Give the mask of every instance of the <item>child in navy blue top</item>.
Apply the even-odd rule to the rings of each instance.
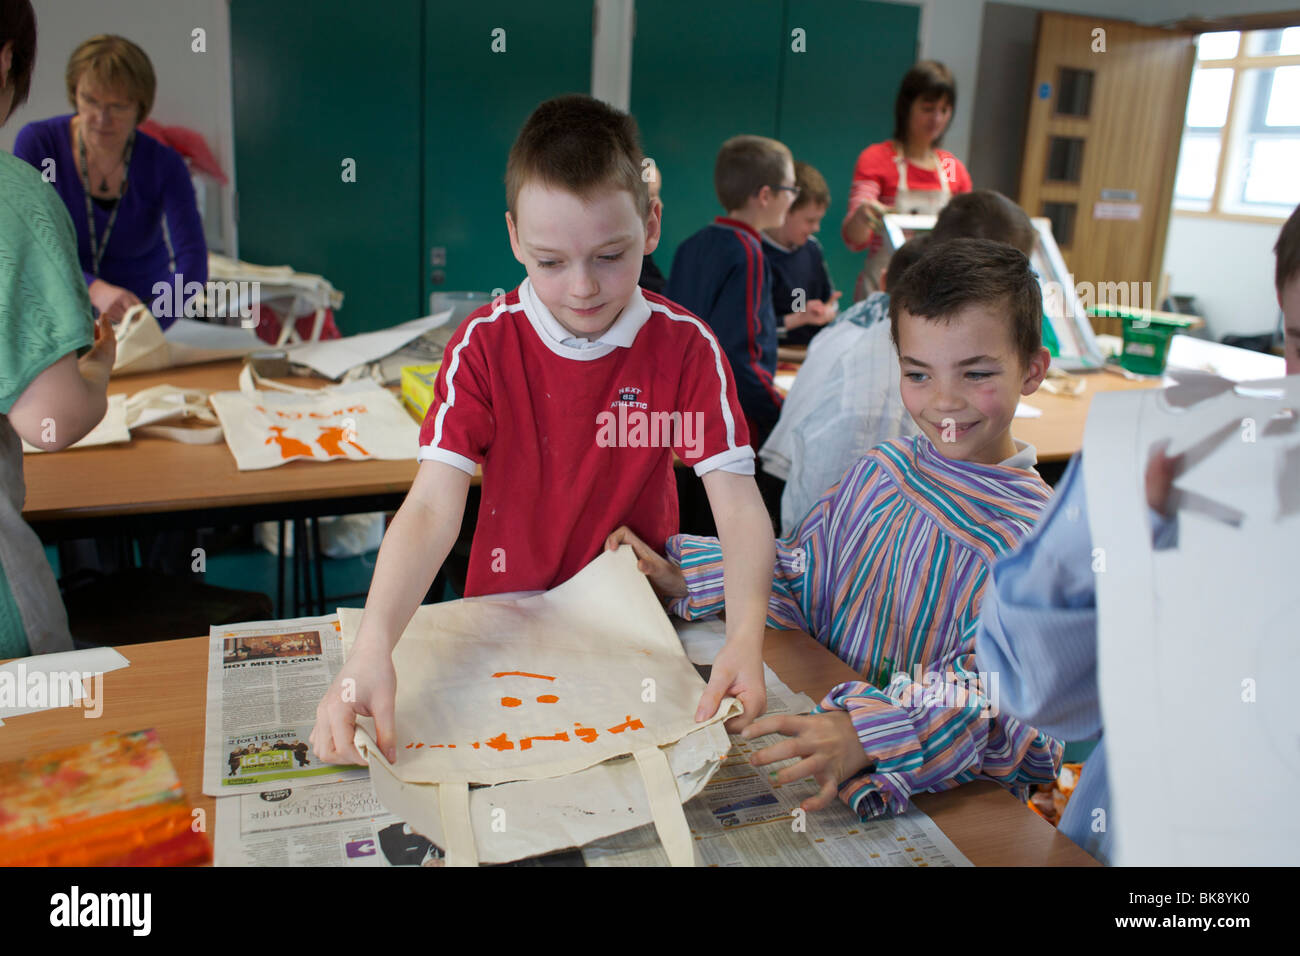
[[[806,346],[818,331],[836,316],[839,293],[835,291],[820,244],[815,237],[830,202],[830,193],[824,177],[811,164],[795,161],[795,176],[799,194],[781,226],[764,230],[762,238],[765,259],[772,276],[773,305],[781,344]]]
[[[683,242],[676,251],[665,295],[707,321],[728,357],[754,447],[760,447],[779,417],[782,398],[774,383],[777,344],[776,321],[771,298],[771,277],[762,252],[761,230],[780,226],[798,193],[792,156],[783,144],[764,137],[745,135],[731,138],[723,144],[716,161],[714,178],[717,195],[727,213]]]

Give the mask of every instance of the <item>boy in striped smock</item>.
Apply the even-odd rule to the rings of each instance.
[[[891,291],[890,330],[900,359],[902,400],[922,434],[883,442],[855,463],[778,544],[775,577],[768,607],[769,626],[806,630],[861,674],[861,679],[836,686],[812,715],[782,715],[759,719],[742,733],[747,739],[777,732],[788,738],[751,756],[757,767],[793,757],[803,758],[776,775],[780,784],[812,776],[822,788],[802,809],[822,809],[838,796],[864,818],[904,811],[915,791],[945,790],[974,779],[990,779],[1024,796],[1031,784],[1055,780],[1063,745],[1022,722],[997,712],[996,675],[982,674],[973,653],[982,594],[992,565],[1032,529],[1052,491],[1034,471],[1035,450],[1009,433],[1018,399],[1037,390],[1050,359],[1041,342],[1041,292],[1025,255],[1008,245],[977,238],[932,244]],[[671,611],[691,620],[723,610],[723,559],[717,539],[680,535],[668,539],[666,561],[621,529],[608,542],[630,541],[659,593],[672,597]]]

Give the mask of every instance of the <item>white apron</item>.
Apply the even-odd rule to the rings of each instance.
[[[936,170],[940,184],[939,190],[913,190],[908,187],[907,168],[908,164],[902,150],[895,147],[894,159],[898,173],[898,183],[894,208],[899,214],[916,215],[937,215],[951,200],[951,191],[947,174],[936,152]],[[892,252],[883,242],[880,247],[868,257],[858,277],[855,288],[854,302],[860,301],[873,291],[879,291],[881,278],[887,268]]]

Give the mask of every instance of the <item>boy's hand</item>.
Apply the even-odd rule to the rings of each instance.
[[[357,649],[347,661],[318,705],[316,724],[309,738],[312,749],[326,763],[366,765],[366,761],[355,747],[354,738],[357,714],[374,718],[379,747],[391,764],[396,761],[394,718],[396,679],[391,653],[369,652]]]
[[[724,697],[730,696],[738,698],[744,709],[743,713],[728,720],[724,725],[729,733],[738,733],[763,714],[766,708],[766,694],[761,641],[749,649],[729,640],[714,660],[709,681],[697,707],[696,721],[707,720],[716,713]]]
[[[637,558],[638,570],[648,578],[653,589],[662,598],[682,598],[688,594],[685,578],[679,567],[657,553],[646,544],[626,526],[621,526],[606,539],[605,550],[614,551],[623,544],[631,546]]]
[[[1182,466],[1183,456],[1167,457],[1165,451],[1169,444],[1167,440],[1152,448],[1145,474],[1145,487],[1148,505],[1153,510],[1167,517],[1167,508],[1173,482]]]
[[[790,738],[760,750],[749,758],[751,765],[761,766],[795,757],[804,758],[775,774],[775,783],[787,784],[811,775],[822,786],[818,794],[803,801],[800,807],[806,812],[821,810],[833,803],[841,783],[856,775],[871,763],[859,739],[849,714],[841,711],[814,715],[781,715],[764,718],[751,724],[739,735],[747,740],[776,732]]]

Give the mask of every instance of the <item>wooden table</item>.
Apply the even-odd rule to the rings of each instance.
[[[11,718],[0,730],[0,762],[88,741],[101,734],[154,728],[174,764],[192,808],[202,808],[210,833],[215,826],[215,799],[202,794],[208,638],[200,637],[117,648],[132,664],[103,676],[103,713],[99,719],[85,719],[81,708],[63,708]],[[942,794],[920,794],[915,801],[976,865],[1095,865],[1095,860],[992,782],[976,782]],[[788,686],[818,700],[834,685],[857,675],[807,634],[768,630],[765,645],[765,659]]]
[[[129,443],[23,457],[27,494],[23,516],[46,542],[92,534],[135,533],[152,527],[186,525],[221,527],[240,522],[396,510],[416,476],[417,461],[314,462],[296,461],[262,471],[240,472],[226,443],[191,445],[142,436]],[[239,360],[115,378],[109,383],[108,394],[131,394],[163,383],[213,391],[238,389]],[[293,379],[294,385],[327,385],[322,379]]]
[[[1161,381],[1159,377],[1131,379],[1110,370],[1100,370],[1078,376],[1085,384],[1085,390],[1079,396],[1055,395],[1042,389],[1021,399],[1024,403],[1042,410],[1043,414],[1040,418],[1016,418],[1010,427],[1014,437],[1031,444],[1036,448],[1039,462],[1063,462],[1082,449],[1085,424],[1093,395],[1101,392],[1160,387]]]

